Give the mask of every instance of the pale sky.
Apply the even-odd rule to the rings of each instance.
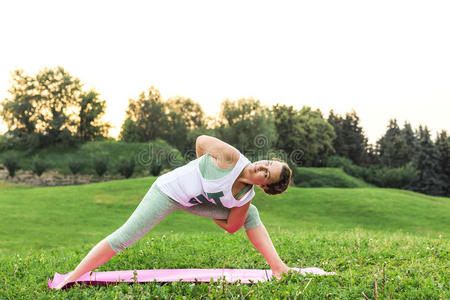
[[[110,136],[117,136],[130,98],[136,99],[139,94],[153,85],[160,91],[164,99],[179,95],[198,101],[208,115],[218,114],[222,100],[254,97],[266,105],[278,103],[292,105],[299,109],[304,105],[320,108],[326,117],[330,109],[342,114],[354,109],[361,119],[361,123],[370,142],[374,143],[385,131],[389,118],[397,118],[401,125],[407,119],[415,128],[420,124],[428,125],[433,134],[443,129],[450,130],[450,1],[256,1],[15,1],[2,0],[0,4],[0,102],[7,96],[12,70],[21,68],[31,75],[46,67],[63,66],[68,72],[82,81],[87,89],[94,87],[107,102],[106,118],[115,126],[110,132]],[[5,124],[0,122],[0,132],[6,132]]]

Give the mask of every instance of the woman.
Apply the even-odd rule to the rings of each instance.
[[[251,205],[251,201],[255,194],[253,186],[257,185],[269,194],[278,194],[284,192],[288,186],[292,172],[286,163],[274,160],[268,160],[252,163],[235,148],[213,137],[202,135],[196,139],[196,149],[197,159],[159,177],[151,187],[139,205],[124,225],[97,244],[80,263],[71,275],[55,288],[60,289],[68,283],[76,281],[80,276],[105,263],[117,253],[131,245],[140,238],[172,211],[179,209],[198,215],[213,218],[214,222],[228,232],[233,233],[243,226],[250,241],[262,254],[271,267],[273,275],[278,277],[283,273],[291,269],[285,265],[278,255],[264,226],[260,221],[258,212],[255,206]]]

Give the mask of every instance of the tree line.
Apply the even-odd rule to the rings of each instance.
[[[369,144],[357,114],[354,110],[342,116],[331,110],[326,118],[319,109],[314,110],[306,106],[300,109],[280,104],[269,107],[262,105],[258,99],[244,98],[233,101],[228,99],[222,101],[218,118],[206,116],[200,104],[189,98],[179,97],[164,99],[156,87],[150,87],[134,99],[129,99],[126,118],[121,127],[119,140],[125,142],[146,142],[162,138],[182,153],[195,152],[195,140],[198,135],[205,134],[215,136],[229,143],[253,159],[269,158],[281,155],[291,166],[342,167],[346,172],[379,186],[404,188],[430,194],[450,196],[450,139],[443,129],[433,142],[429,129],[425,126],[414,129],[406,122],[401,129],[396,120],[390,120],[385,133],[374,145]],[[12,84],[9,90],[10,96],[1,103],[1,115],[8,128],[8,133],[0,140],[0,151],[16,148],[32,151],[52,145],[59,144],[71,147],[88,141],[108,139],[107,133],[111,125],[103,120],[106,104],[95,90],[84,91],[80,80],[74,77],[61,67],[43,69],[33,77],[20,70],[12,72]]]

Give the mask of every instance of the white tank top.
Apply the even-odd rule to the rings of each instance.
[[[246,165],[251,163],[245,156],[240,153],[240,158],[231,171],[222,178],[212,180],[203,178],[200,171],[199,162],[203,156],[196,159],[157,178],[155,182],[162,192],[179,203],[184,206],[191,206],[203,203],[211,203],[229,208],[242,206],[247,203],[253,198],[255,194],[253,185],[248,192],[244,194],[240,200],[236,200],[232,193],[232,188],[233,184]]]

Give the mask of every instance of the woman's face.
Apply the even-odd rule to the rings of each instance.
[[[272,160],[262,160],[252,163],[249,167],[249,179],[253,181],[253,185],[254,184],[258,185],[263,188],[268,184],[274,183],[279,181],[280,176],[283,165],[281,162]]]

